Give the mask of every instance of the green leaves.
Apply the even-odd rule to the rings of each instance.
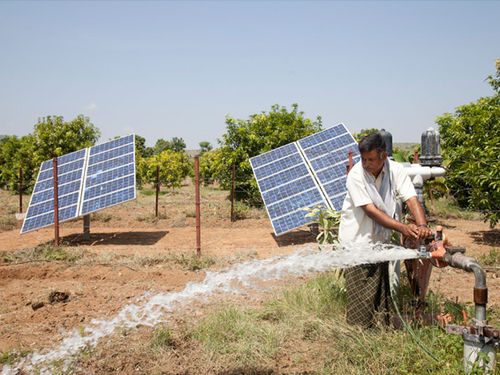
[[[462,207],[480,211],[493,228],[498,222],[500,214],[500,159],[497,155],[500,155],[500,93],[498,89],[500,82],[500,65],[497,60],[497,67],[496,78],[489,76],[489,82],[496,91],[495,95],[478,99],[477,101],[457,108],[454,114],[447,113],[437,118],[436,123],[440,125],[444,162],[447,167],[447,174],[446,183],[452,194],[457,200],[458,204]]]
[[[156,171],[158,165],[159,167],[159,174],[160,184],[169,187],[180,187],[181,183],[190,172],[192,167],[189,158],[185,152],[176,152],[172,150],[165,150],[159,154],[146,158],[138,157],[136,162],[137,166],[137,172],[138,184],[140,185],[144,183],[156,183]]]
[[[318,115],[316,122],[303,117],[303,112],[298,111],[298,105],[293,103],[291,112],[285,106],[273,105],[270,111],[251,115],[245,120],[226,117],[226,131],[219,142],[221,146],[219,149],[205,153],[207,170],[206,180],[218,180],[223,188],[229,189],[232,182],[232,164],[236,164],[236,199],[246,201],[251,204],[261,204],[261,197],[248,160],[250,158],[310,135],[315,133],[321,129],[321,119]],[[212,171],[212,175],[208,177],[208,171]]]
[[[65,122],[62,116],[49,116],[39,119],[32,133],[21,138],[10,136],[0,138],[0,186],[15,189],[19,176],[19,167],[23,167],[23,185],[29,188],[33,186],[38,169],[43,161],[91,146],[97,141],[100,135],[99,129],[91,123],[88,117],[81,115],[69,122]]]
[[[340,222],[340,218],[341,214],[331,209],[316,205],[311,208],[304,209],[309,212],[304,216],[313,218],[313,222],[318,224],[319,229],[319,233],[316,238],[319,244],[325,245],[326,244],[331,244],[338,241],[338,233],[337,229]]]

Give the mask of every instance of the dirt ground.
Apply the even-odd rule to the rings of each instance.
[[[83,327],[93,318],[110,318],[124,306],[142,295],[145,291],[166,292],[182,290],[188,281],[201,281],[206,273],[202,271],[187,271],[179,265],[161,264],[129,268],[122,265],[115,259],[112,265],[75,265],[55,263],[30,263],[0,266],[0,353],[15,350],[35,350],[56,346],[66,332]],[[196,237],[194,218],[188,217],[182,226],[166,226],[162,221],[148,222],[129,219],[134,215],[138,215],[133,204],[122,210],[121,219],[108,222],[95,220],[91,225],[91,238],[85,242],[82,238],[82,220],[61,224],[62,243],[66,246],[79,248],[103,257],[107,254],[112,254],[116,257],[133,257],[156,254],[191,253],[195,251]],[[272,233],[268,218],[244,219],[231,224],[228,219],[218,220],[206,219],[202,228],[202,252],[232,263],[253,257],[262,258],[289,253],[305,245],[314,244],[314,237],[306,230],[297,230],[277,238]],[[490,229],[486,222],[448,219],[440,221],[453,244],[465,246],[469,256],[478,256],[500,246],[500,232],[499,228]],[[448,268],[433,270],[430,289],[462,302],[472,302],[474,275]],[[53,241],[54,230],[52,226],[20,236],[18,223],[15,229],[0,232],[0,250],[12,251]],[[500,280],[498,271],[487,272],[487,283],[489,290],[489,305],[500,305]],[[58,302],[55,292],[65,293]]]

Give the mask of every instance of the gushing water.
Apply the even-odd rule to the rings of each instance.
[[[127,305],[111,320],[101,320],[93,319],[83,335],[75,330],[67,335],[58,348],[45,352],[34,352],[13,366],[3,366],[2,375],[9,375],[14,374],[21,368],[28,372],[34,370],[34,366],[39,366],[52,361],[66,359],[72,355],[76,354],[83,348],[96,345],[99,339],[112,334],[117,327],[135,327],[139,325],[153,326],[166,320],[169,314],[190,302],[206,297],[215,293],[245,293],[251,290],[259,289],[258,281],[279,280],[289,276],[299,276],[328,270],[332,268],[345,268],[357,265],[416,258],[416,251],[396,246],[379,244],[375,245],[365,244],[358,244],[339,247],[334,250],[325,246],[322,251],[315,250],[310,247],[298,250],[290,255],[279,256],[262,260],[254,260],[234,265],[230,269],[220,272],[207,272],[205,279],[201,282],[189,282],[181,292],[163,293],[152,295],[146,293],[137,303]],[[51,373],[48,368],[41,373]]]

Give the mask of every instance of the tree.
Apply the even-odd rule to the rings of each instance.
[[[447,113],[437,118],[436,122],[439,126],[442,143],[444,162],[447,167],[447,173],[446,184],[461,207],[482,211],[485,221],[489,221],[491,228],[499,222],[500,208],[500,150],[500,60],[497,60],[495,76],[489,76],[488,80],[495,92],[493,96],[480,98],[475,102],[458,107],[453,114]]]
[[[211,150],[213,148],[209,141],[201,141],[203,142],[199,142],[200,150],[200,155]]]
[[[43,161],[75,151],[92,146],[100,138],[100,131],[90,121],[88,117],[80,115],[69,122],[64,122],[63,116],[49,116],[39,119],[37,124],[35,124],[32,136],[34,152],[33,157],[38,165]]]
[[[236,164],[236,199],[244,200],[252,204],[261,204],[260,194],[249,162],[249,158],[271,150],[315,133],[321,130],[321,117],[318,116],[316,121],[304,118],[303,112],[299,112],[297,104],[293,104],[290,112],[285,106],[273,105],[269,112],[262,111],[261,113],[250,115],[247,120],[235,119],[231,117],[226,117],[226,131],[219,142],[221,146],[216,153],[216,160],[212,160],[214,172],[213,178],[219,181],[223,188],[229,189],[232,182],[232,164]]]
[[[169,141],[161,138],[156,141],[154,148],[154,154],[159,154],[164,151],[167,150],[171,150],[175,152],[179,152],[183,151],[186,147],[186,145],[183,139],[178,137],[174,137]]]
[[[20,165],[23,169],[23,186],[28,190],[33,187],[38,169],[43,161],[93,145],[99,137],[100,132],[90,121],[88,117],[80,115],[70,122],[64,122],[63,116],[49,116],[39,119],[32,134],[19,138],[12,136],[3,137],[0,143],[0,178],[3,186],[13,189],[17,188],[18,175]]]
[[[135,135],[135,142],[136,152],[142,157],[148,157],[152,156],[154,151],[153,148],[145,146],[146,139],[144,137],[137,135]]]
[[[144,183],[156,183],[156,166],[160,167],[159,171],[160,173],[159,178],[162,185],[169,187],[179,187],[191,170],[191,163],[185,152],[176,152],[172,150],[166,150],[158,154],[154,155],[148,158],[138,158],[137,164],[138,184],[141,185]]]
[[[354,139],[358,142],[364,137],[369,134],[379,132],[379,129],[373,128],[369,128],[371,129],[360,129],[362,130],[358,133],[352,133]]]

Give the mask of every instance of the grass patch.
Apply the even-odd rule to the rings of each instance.
[[[478,261],[482,266],[495,267],[500,267],[500,249],[491,249],[489,253],[487,254],[482,254],[478,257]]]
[[[9,350],[11,351],[6,351],[0,352],[0,364],[6,365],[10,365],[14,363],[20,358],[27,356],[32,351],[28,350]]]
[[[159,325],[154,328],[153,333],[150,339],[150,344],[153,351],[157,352],[161,352],[170,348],[176,347],[176,343],[173,336],[173,331],[168,327],[164,325]]]
[[[431,209],[431,214],[437,216],[441,218],[456,218],[468,220],[481,220],[481,214],[478,212],[466,209],[459,207],[455,201],[451,197],[445,196],[434,200],[434,205],[432,206],[429,199],[427,202],[427,207]]]
[[[216,263],[215,259],[213,257],[202,254],[200,258],[195,254],[187,254],[181,253],[179,254],[175,254],[171,256],[171,260],[180,265],[184,268],[190,271],[195,271],[210,267],[211,266]]]
[[[299,286],[284,291],[261,305],[249,310],[248,306],[225,305],[198,324],[193,330],[192,336],[200,342],[216,363],[232,363],[233,368],[257,367],[263,364],[272,365],[282,350],[286,351],[286,357],[294,359],[294,364],[286,370],[291,373],[338,374],[451,374],[462,374],[463,341],[460,335],[449,335],[439,326],[422,326],[414,324],[413,329],[419,340],[438,358],[439,362],[431,358],[406,331],[382,327],[378,329],[366,330],[347,325],[344,318],[345,297],[343,280],[334,272],[323,274]],[[467,307],[445,300],[440,307],[442,312],[459,311]],[[433,307],[443,298],[434,295]],[[304,356],[303,350],[315,353]]]
[[[15,251],[0,251],[0,260],[6,263],[10,263],[26,261],[47,260],[52,261],[71,262],[76,262],[83,259],[86,255],[85,250],[65,248],[63,247],[56,248],[52,242],[34,247],[25,248]]]

